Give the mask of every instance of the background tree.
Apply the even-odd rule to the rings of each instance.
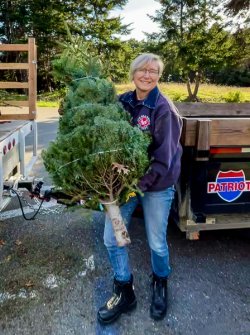
[[[226,11],[227,11],[231,14],[236,15],[240,13],[241,12],[245,12],[248,17],[249,20],[249,16],[250,4],[249,0],[227,0],[226,5],[225,3]]]
[[[109,75],[113,82],[127,82],[129,79],[128,74],[129,76],[129,70],[132,60],[145,50],[145,43],[142,41],[138,41],[134,39],[130,39],[122,42],[120,48],[117,50],[111,50],[109,57],[105,62],[108,70],[107,73]]]
[[[121,40],[115,36],[118,35],[127,34],[129,30],[126,25],[122,25],[120,17],[110,17],[111,11],[115,8],[124,6],[128,0],[114,0],[110,1],[102,0],[74,0],[63,1],[59,0],[38,1],[24,0],[0,0],[0,41],[3,43],[21,43],[27,41],[28,36],[32,36],[36,38],[36,42],[38,46],[38,87],[39,91],[48,91],[53,89],[55,85],[51,72],[51,62],[60,51],[57,41],[64,41],[66,35],[65,22],[68,24],[72,33],[81,36],[87,41],[93,45],[93,49],[97,50],[101,59],[105,61],[109,59],[111,54],[120,49],[122,45]],[[105,69],[107,73],[111,73],[113,67]],[[6,61],[6,54],[4,57],[3,61]]]
[[[197,96],[200,82],[210,80],[218,80],[219,76],[215,75],[226,69],[233,68],[241,63],[241,71],[243,71],[242,64],[246,64],[246,59],[247,45],[247,38],[241,29],[241,42],[236,37],[236,33],[225,29],[225,20],[221,16],[221,2],[216,0],[209,1],[205,0],[160,0],[162,8],[156,12],[156,16],[149,16],[153,21],[159,23],[160,29],[160,33],[147,34],[149,50],[159,53],[163,58],[166,65],[165,71],[163,75],[164,80],[175,80],[187,82],[188,98],[189,101],[195,101],[199,99]],[[238,43],[244,44],[244,48],[240,47]],[[246,70],[243,65],[244,71]]]
[[[216,67],[212,64],[206,70],[206,76],[209,81],[213,83],[228,85],[245,86],[250,86],[250,31],[249,27],[244,29],[239,29],[233,33],[229,34],[230,33],[224,31],[224,34],[227,33],[230,46],[230,51],[227,53],[225,53],[225,61],[221,63],[220,67]]]
[[[147,39],[143,41],[137,41],[133,39],[123,42],[121,37],[126,35],[130,29],[129,25],[122,25],[120,16],[115,16],[113,9],[124,6],[128,0],[69,0],[65,1],[59,0],[37,1],[25,0],[0,0],[0,43],[26,43],[29,36],[35,36],[38,47],[38,92],[47,92],[61,87],[60,83],[55,80],[51,73],[52,69],[51,64],[56,55],[61,52],[59,42],[63,42],[67,34],[65,27],[65,21],[73,35],[80,36],[87,42],[90,49],[98,54],[100,59],[105,63],[105,73],[115,82],[122,82],[127,81],[128,69],[132,59],[142,52],[152,51],[162,56],[165,63],[165,70],[161,79],[166,80],[186,82],[189,90],[189,100],[196,100],[200,80],[218,83],[228,83],[235,85],[248,85],[250,79],[249,58],[249,1],[241,0],[210,0],[158,0],[162,7],[152,19],[160,24],[160,33],[146,34]],[[19,70],[11,71],[0,71],[0,79],[25,80],[26,71]],[[23,53],[1,53],[0,60],[6,62],[25,61]],[[229,17],[225,24],[225,14]],[[224,14],[223,19],[217,12]],[[229,9],[224,13],[224,7]],[[192,92],[192,86],[197,87]]]
[[[16,0],[10,0],[8,1],[0,1],[1,14],[0,15],[0,38],[2,43],[26,43],[29,36],[35,37],[38,48],[38,89],[51,90],[50,60],[55,55],[57,46],[55,41],[60,39],[65,33],[65,29],[62,21],[67,19],[67,14],[72,12],[67,8],[65,3],[58,0],[54,1],[34,1],[28,0],[24,1]],[[8,54],[2,56],[5,57],[9,57]],[[14,57],[19,58],[18,53]],[[2,61],[9,61],[6,58]]]
[[[169,58],[169,53],[176,52],[174,57],[170,58],[178,65],[179,74],[187,84],[188,94],[189,101],[196,101],[200,82],[204,75],[204,70],[211,62],[219,64],[221,61],[220,56],[224,50],[222,50],[221,39],[214,35],[215,29],[220,30],[220,18],[214,9],[218,6],[218,1],[214,0],[208,2],[204,0],[199,1],[195,0],[161,0],[162,8],[158,10],[155,17],[151,17],[154,21],[160,23],[161,30],[159,34],[154,34],[154,38],[157,37],[161,44],[165,45],[163,50],[168,52],[164,57],[166,64]],[[213,29],[210,28],[212,20],[217,22]],[[192,93],[191,83],[196,84]],[[223,42],[223,49],[227,46]]]

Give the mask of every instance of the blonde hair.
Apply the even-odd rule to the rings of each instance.
[[[159,76],[161,76],[164,68],[164,65],[161,59],[158,55],[151,53],[143,53],[134,59],[132,63],[131,63],[129,75],[131,80],[133,80],[133,77],[136,71],[141,68],[145,65],[152,62],[156,62],[158,66],[159,72]]]

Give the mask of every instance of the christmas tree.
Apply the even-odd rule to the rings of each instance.
[[[60,56],[54,63],[54,73],[57,79],[64,81],[67,87],[67,92],[60,107],[62,116],[59,121],[59,129],[55,141],[51,143],[47,150],[42,153],[45,166],[55,185],[60,188],[75,201],[83,200],[85,207],[96,209],[99,204],[103,204],[111,219],[117,241],[120,246],[130,243],[130,239],[120,213],[120,207],[126,200],[130,193],[139,191],[136,186],[140,177],[144,174],[149,164],[147,150],[149,143],[149,137],[136,127],[132,127],[129,115],[118,101],[114,86],[111,81],[104,77],[101,64],[88,50],[86,44],[78,38],[71,37],[71,42],[64,44],[64,50]]]

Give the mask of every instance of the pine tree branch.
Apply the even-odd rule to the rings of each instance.
[[[62,165],[57,169],[60,170],[64,167],[69,165],[80,160],[79,158],[77,159],[76,159],[70,162],[65,163],[67,164]]]
[[[108,197],[112,192],[112,188],[111,190],[107,182],[106,181],[106,180],[109,180],[108,175],[106,178],[106,176],[108,172],[108,167],[104,165],[101,159],[100,160],[101,165],[102,163],[102,167],[101,169],[97,169],[97,178],[102,181],[100,182],[99,180],[100,185],[103,185],[108,191],[108,195],[107,193]]]
[[[114,171],[111,169],[110,173],[111,172],[109,180],[110,197],[111,202],[112,201],[114,200],[113,189],[113,183],[114,175]]]
[[[125,187],[124,178],[125,177],[122,177],[123,181],[122,180],[120,190],[119,188],[117,192],[118,198],[119,196]]]
[[[105,180],[105,178],[102,174],[102,176],[100,175],[98,176],[96,176],[95,180],[96,180],[98,184],[105,187],[108,191],[109,192],[105,194],[107,195],[108,197],[111,191],[108,186],[108,185]]]
[[[97,80],[98,78],[99,77],[88,76],[84,76],[86,77],[77,78],[72,80],[72,82],[86,79],[92,79]]]
[[[81,175],[89,187],[93,190],[98,194],[102,195],[102,193],[95,189],[89,182],[82,173]]]

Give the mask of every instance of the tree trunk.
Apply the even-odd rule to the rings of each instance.
[[[188,101],[192,101],[193,94],[192,93],[190,80],[188,77],[187,81],[187,85],[188,95]]]
[[[120,208],[116,203],[116,201],[108,203],[106,202],[102,202],[103,206],[104,205],[111,220],[114,232],[115,237],[117,241],[117,245],[121,247],[130,244],[131,242],[128,232],[121,215]]]
[[[200,75],[201,74],[197,73],[194,80],[195,82],[195,87],[193,93],[192,90],[191,85],[190,78],[188,78],[187,83],[188,97],[188,101],[193,102],[198,102],[199,100],[198,96],[197,96],[199,88],[200,82]]]

